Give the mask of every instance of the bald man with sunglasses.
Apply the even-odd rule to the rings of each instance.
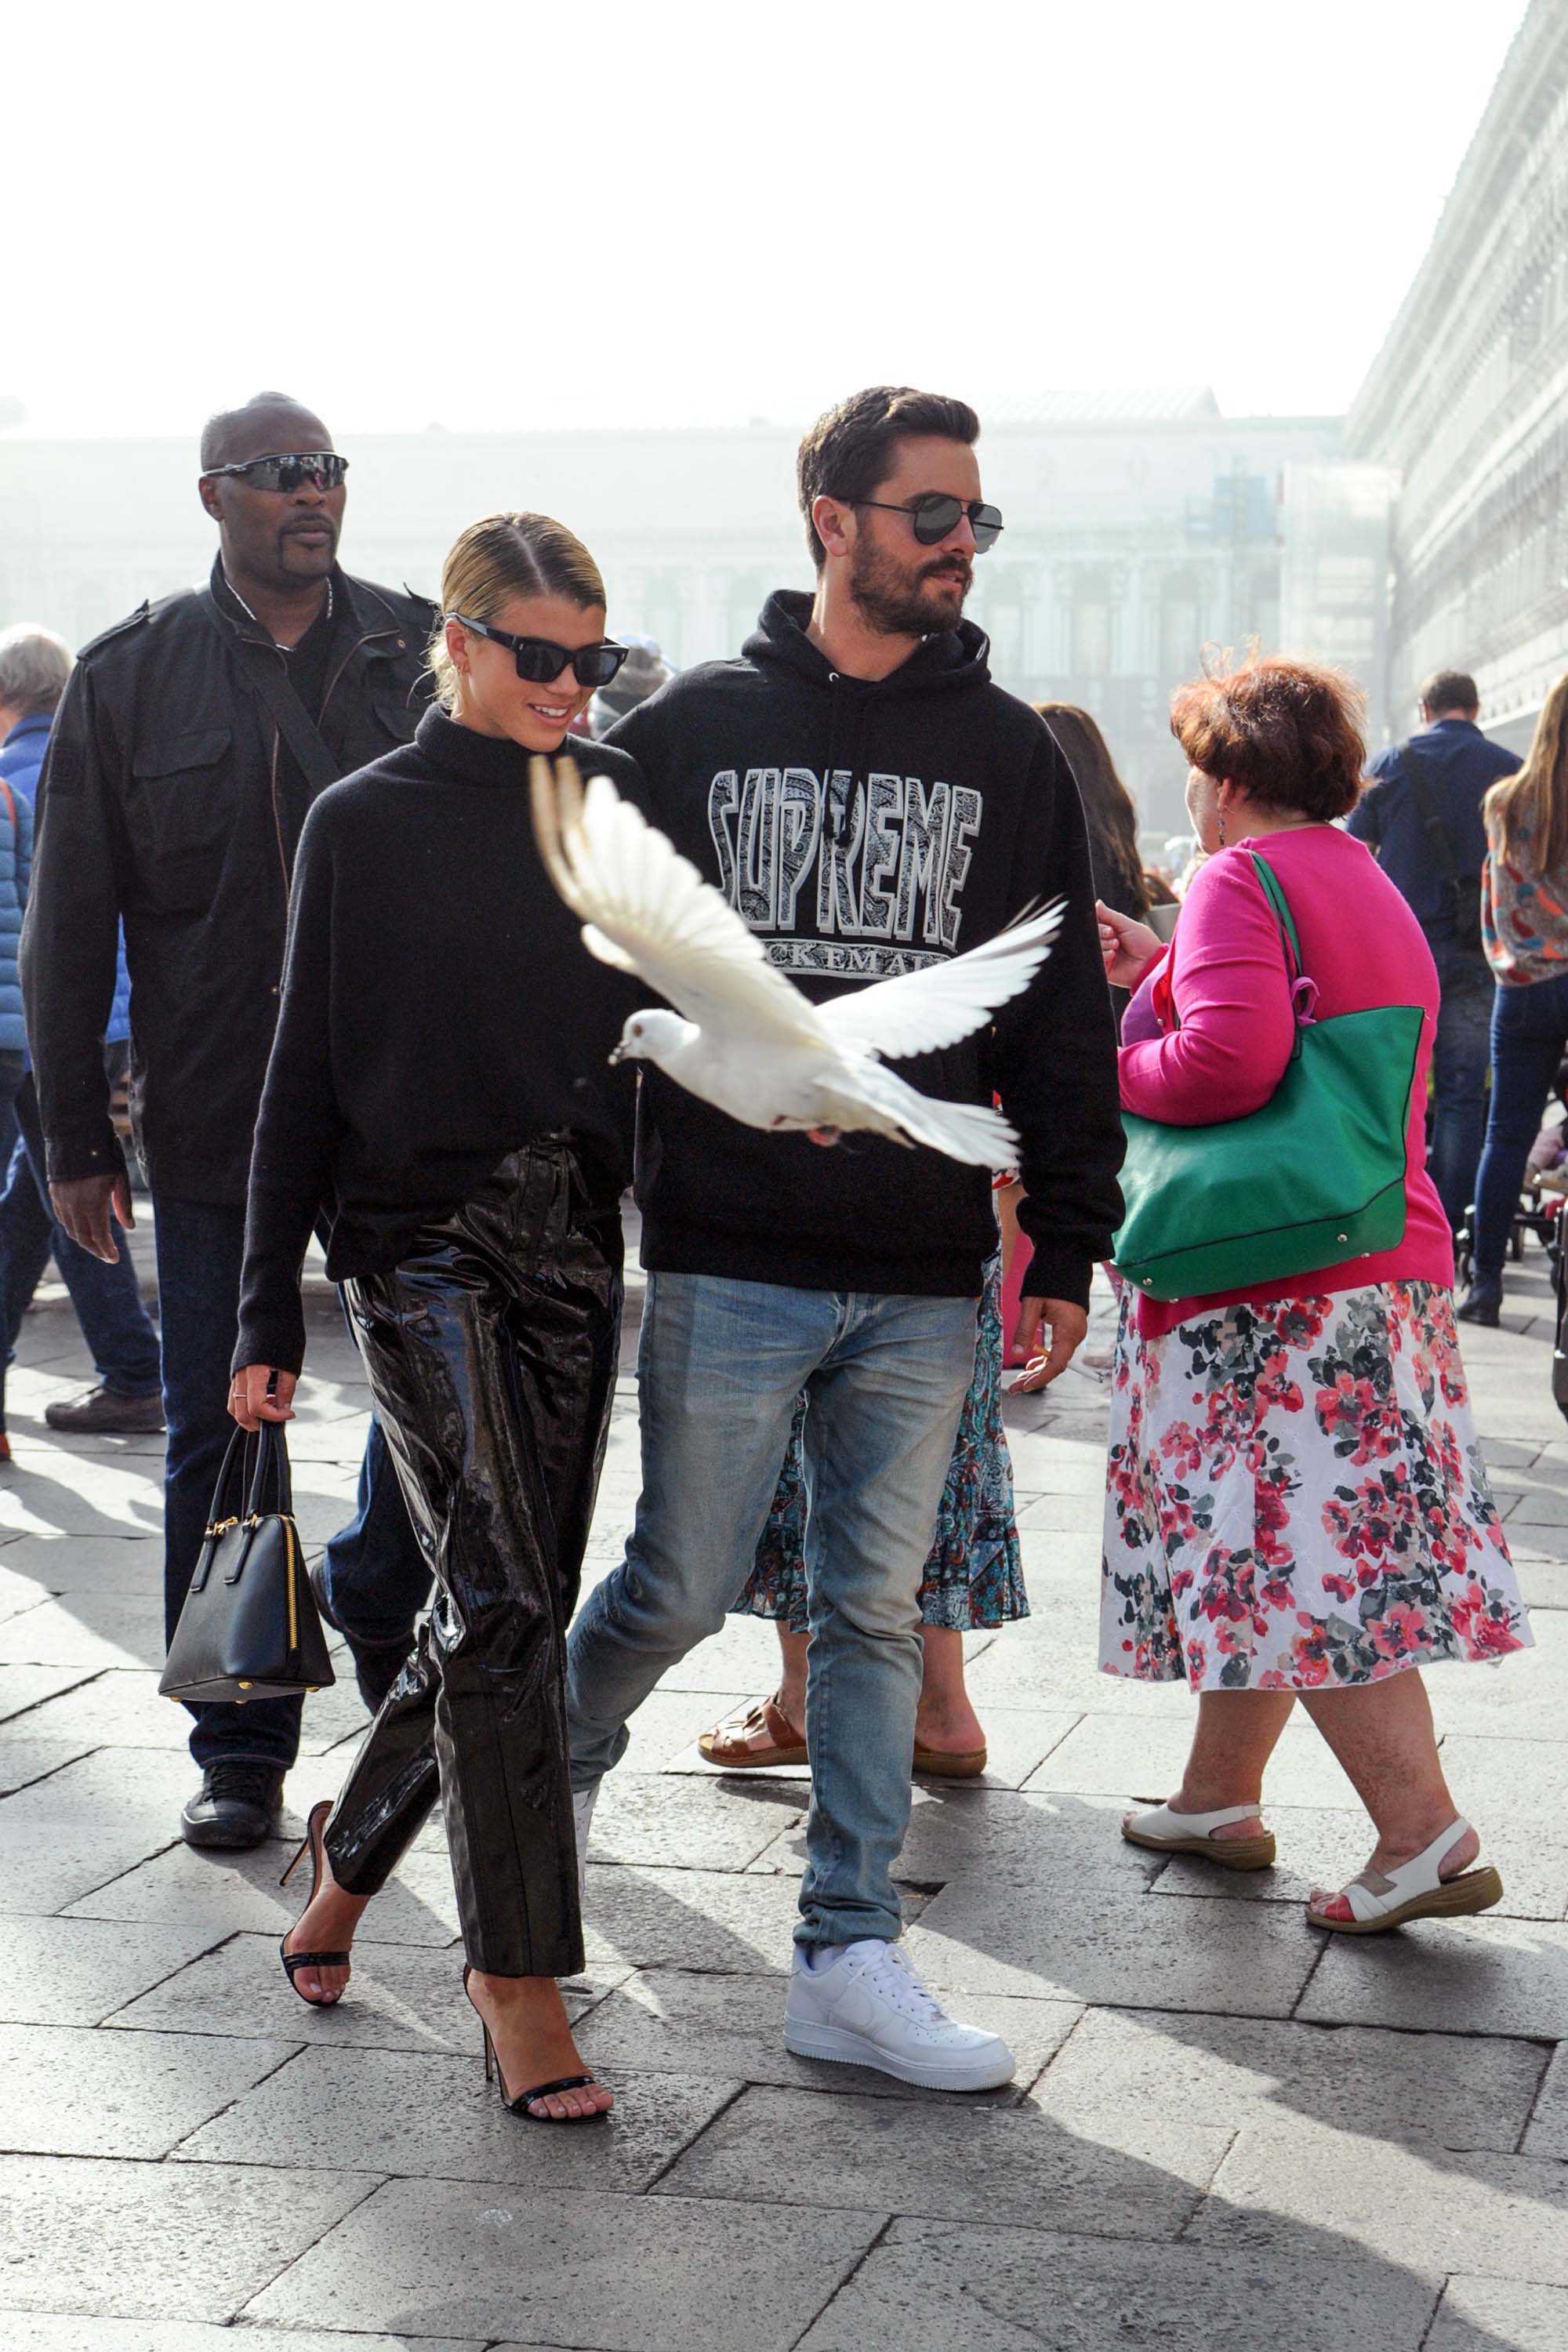
[[[412,738],[427,697],[423,657],[437,615],[425,601],[351,577],[337,562],[348,467],[321,419],[285,394],[262,394],[205,427],[196,488],[220,542],[207,585],[143,606],[83,650],[60,708],[39,786],[36,860],[22,950],[24,982],[54,1209],[72,1241],[111,1263],[133,1218],[124,1163],[112,1127],[100,1047],[113,994],[117,934],[122,919],[132,985],[132,1118],[154,1202],[165,1414],[165,1606],[171,1631],[192,1577],[226,1437],[228,1365],[236,1333],[250,1144],[277,1013],[291,862],[308,806],[324,786]],[[299,1740],[299,1701],[193,1707],[192,1749],[204,1780],[180,1817],[187,1843],[232,1847],[257,1844],[271,1829]],[[395,1493],[379,1496],[374,1432],[354,1535],[402,1549],[413,1543]]]

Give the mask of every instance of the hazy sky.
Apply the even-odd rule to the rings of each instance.
[[[1405,292],[1523,10],[1523,0],[1257,0],[1235,8],[1203,0],[963,2],[664,0],[658,5],[320,0],[313,8],[87,4],[16,11],[6,31],[0,157],[9,226],[0,380],[35,433],[193,433],[210,409],[279,384],[320,407],[341,439],[358,430],[803,419],[859,383],[904,380],[965,394],[1054,387],[1212,383],[1227,412],[1338,410],[1349,403]]]

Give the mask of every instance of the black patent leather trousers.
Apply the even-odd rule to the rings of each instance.
[[[552,1139],[510,1154],[468,1203],[426,1229],[395,1269],[346,1285],[348,1308],[412,1523],[438,1589],[408,1661],[375,1716],[329,1822],[325,1840],[338,1884],[356,1895],[377,1891],[441,1796],[467,1958],[478,1970],[509,1976],[572,1975],[584,1962],[563,1700],[564,1636],[575,1602],[614,1392],[622,1299],[619,1215],[593,1207],[570,1145]]]

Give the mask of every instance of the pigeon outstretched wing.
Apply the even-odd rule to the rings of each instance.
[[[819,1018],[836,1042],[896,1059],[928,1052],[957,1042],[985,1023],[996,1008],[1021,993],[1048,957],[1066,904],[1059,899],[1039,911],[1026,916],[984,943],[959,956],[845,995],[820,1008]]]
[[[535,834],[547,870],[563,899],[584,921],[584,943],[599,960],[637,973],[682,1014],[712,1034],[742,1034],[781,1045],[834,1046],[816,1009],[765,957],[762,945],[725,900],[653,825],[602,776],[592,779],[584,791],[574,761],[535,758],[531,764],[531,794]]]

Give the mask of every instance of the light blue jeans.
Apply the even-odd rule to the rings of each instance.
[[[813,1946],[900,1935],[900,1913],[890,1873],[905,1835],[922,1658],[918,1595],[961,1412],[973,1369],[978,1300],[816,1291],[700,1276],[656,1274],[648,1281],[639,1353],[643,1488],[624,1562],[588,1595],[568,1640],[568,1717],[574,1789],[588,1788],[625,1753],[627,1719],[670,1666],[721,1627],[749,1570],[775,1490],[797,1395],[805,1389],[804,1465],[808,1504],[805,1553],[812,1638],[806,1727],[814,1776],[797,1941]]]

